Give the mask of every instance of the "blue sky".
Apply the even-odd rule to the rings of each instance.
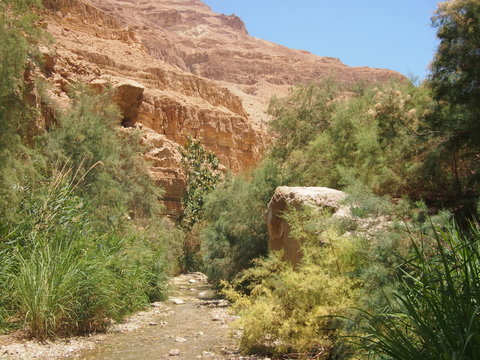
[[[243,19],[249,32],[253,36],[294,48],[307,50],[317,55],[337,57],[346,64],[352,66],[366,66],[392,69],[407,75],[414,75],[422,79],[426,76],[428,66],[433,57],[438,43],[430,19],[437,6],[438,0],[265,0],[202,0],[215,11],[229,15],[235,13]]]

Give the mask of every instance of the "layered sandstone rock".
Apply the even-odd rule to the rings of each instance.
[[[282,96],[286,94],[291,86],[299,83],[319,81],[327,77],[331,77],[342,83],[350,84],[360,81],[369,83],[402,77],[394,71],[362,67],[350,68],[336,58],[315,56],[307,51],[290,49],[249,35],[243,21],[236,15],[217,14],[200,0],[131,0],[121,3],[117,0],[89,0],[105,12],[119,19],[128,27],[134,29],[137,37],[153,56],[193,74],[214,80],[227,87],[242,99],[244,107],[250,115],[250,120],[260,123],[269,118],[265,112],[272,95]]]
[[[157,185],[164,189],[163,203],[165,204],[166,215],[176,219],[181,212],[181,202],[186,186],[186,179],[181,169],[181,156],[178,143],[170,140],[164,135],[140,124],[130,128],[125,128],[124,131],[135,131],[139,133],[141,143],[145,148],[145,152],[144,157],[150,167],[150,173]]]
[[[341,204],[347,195],[344,192],[324,187],[292,187],[282,186],[277,188],[268,206],[265,216],[269,238],[269,249],[275,251],[283,250],[283,259],[297,265],[302,257],[299,242],[290,236],[290,228],[287,222],[283,217],[284,213],[292,209],[300,209],[306,206],[327,210],[331,212],[332,216],[341,217],[348,217],[352,215],[348,206]]]
[[[155,163],[151,169],[152,176],[159,185],[165,188],[165,202],[170,213],[179,213],[180,202],[185,186],[185,180],[181,172],[177,148],[186,142],[187,136],[198,138],[208,150],[216,154],[225,166],[236,172],[254,166],[258,160],[267,142],[266,133],[250,122],[240,99],[230,91],[210,80],[199,77],[152,57],[144,46],[136,40],[135,32],[129,29],[118,19],[82,0],[49,0],[46,15],[48,30],[55,38],[55,43],[50,50],[44,51],[45,63],[43,77],[49,83],[53,101],[63,106],[68,106],[69,100],[68,93],[70,85],[82,81],[99,90],[111,86],[113,93],[113,100],[119,107],[122,113],[122,125],[127,126],[144,125],[148,130],[146,136],[149,144],[153,144],[146,156]]]
[[[44,70],[42,75],[49,84],[52,101],[62,108],[69,105],[68,91],[72,84],[82,81],[98,89],[112,86],[113,99],[122,111],[122,125],[132,127],[142,125],[147,133],[145,140],[150,146],[146,156],[155,163],[151,170],[153,178],[166,189],[165,200],[170,213],[178,213],[185,182],[179,165],[177,148],[186,142],[187,136],[198,138],[208,150],[216,154],[223,165],[235,172],[252,167],[257,163],[269,140],[265,130],[266,110],[271,95],[284,96],[289,87],[298,82],[317,81],[334,74],[339,82],[350,83],[357,80],[373,82],[386,80],[399,74],[386,70],[347,67],[337,59],[318,57],[304,51],[293,50],[249,36],[244,23],[237,16],[216,14],[200,0],[44,0],[46,27],[56,40],[52,48],[41,50],[44,60]],[[54,114],[48,114],[43,120],[44,127],[54,120]],[[38,101],[32,91],[32,102]]]

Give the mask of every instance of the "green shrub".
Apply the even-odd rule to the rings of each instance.
[[[183,211],[180,222],[185,229],[190,230],[195,224],[201,220],[203,213],[203,209],[206,196],[213,190],[215,186],[221,179],[221,175],[218,169],[219,165],[219,161],[214,154],[208,153],[198,140],[189,138],[187,143],[181,152],[182,158],[182,167],[187,177],[187,185],[182,199]]]
[[[271,156],[276,159],[286,160],[292,152],[302,149],[320,133],[330,126],[331,122],[331,117],[335,110],[336,104],[334,100],[338,95],[340,88],[333,80],[328,79],[319,84],[300,85],[295,88],[288,97],[280,99],[273,98],[268,109],[272,119],[269,125],[277,138],[271,150]]]
[[[179,221],[180,226],[187,232],[184,243],[183,250],[183,254],[181,262],[183,271],[196,271],[201,270],[203,266],[203,262],[201,254],[201,246],[200,231],[203,226],[202,221],[205,215],[204,208],[207,197],[215,188],[216,185],[221,181],[222,175],[219,169],[219,161],[215,155],[207,151],[198,140],[188,137],[186,146],[181,150],[182,160],[182,167],[187,179],[185,192],[182,198],[183,211]]]
[[[267,253],[268,239],[264,215],[268,203],[276,188],[279,184],[279,176],[277,167],[273,162],[267,161],[253,172],[250,178],[240,176],[229,180],[219,185],[207,198],[205,206],[205,217],[206,225],[201,231],[202,254],[204,258],[205,270],[211,280],[217,285],[221,279],[231,279],[240,271],[251,265],[252,260]]]
[[[68,161],[77,171],[77,177],[82,180],[82,186],[77,189],[78,193],[92,204],[91,210],[97,219],[97,226],[121,226],[127,218],[151,218],[158,215],[160,209],[158,201],[162,194],[161,189],[155,186],[147,171],[146,164],[140,155],[142,150],[138,137],[135,133],[122,132],[119,126],[121,113],[111,100],[111,92],[109,88],[99,95],[85,86],[79,85],[72,89],[73,102],[72,107],[60,116],[59,124],[45,135],[45,151],[51,163],[63,163]]]
[[[289,184],[307,186],[324,186],[340,189],[354,181],[360,182],[379,195],[422,197],[433,191],[422,166],[425,150],[428,144],[422,128],[425,124],[424,118],[430,111],[432,101],[427,88],[401,83],[392,83],[375,88],[365,88],[361,92],[350,94],[349,98],[339,97],[334,101],[319,95],[311,102],[321,109],[328,108],[328,120],[324,126],[311,131],[308,139],[289,151],[282,162],[282,167]],[[292,95],[291,101],[301,102],[297,97],[300,93]],[[301,125],[305,120],[297,114],[296,121]],[[277,114],[280,120],[286,115]],[[282,110],[288,115],[291,110]],[[323,84],[315,85],[321,89]],[[333,93],[338,97],[340,93]],[[322,95],[321,90],[316,91]]]
[[[11,217],[10,206],[18,200],[18,190],[27,176],[31,176],[33,172],[33,154],[26,145],[27,145],[34,123],[36,114],[26,101],[26,89],[24,81],[24,74],[30,64],[36,61],[34,54],[35,46],[43,36],[44,32],[41,28],[34,26],[39,17],[33,14],[33,9],[41,6],[41,1],[35,0],[18,1],[14,0],[1,0],[0,5],[0,217]]]
[[[0,302],[4,324],[21,321],[31,335],[40,339],[56,336],[104,330],[112,320],[119,320],[127,314],[144,307],[151,301],[165,299],[169,259],[166,254],[169,236],[164,225],[155,229],[164,231],[151,238],[150,230],[129,236],[123,231],[112,229],[108,232],[96,232],[88,202],[74,194],[75,187],[81,185],[71,180],[71,171],[64,169],[57,172],[50,181],[32,191],[24,191],[21,206],[16,209],[22,220],[2,224],[0,236],[0,260],[3,266],[0,275]],[[133,224],[130,232],[134,232]]]

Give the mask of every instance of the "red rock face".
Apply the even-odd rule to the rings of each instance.
[[[368,83],[382,82],[392,78],[403,77],[394,71],[361,67],[353,68],[345,65],[337,58],[316,56],[306,51],[290,49],[270,42],[249,36],[243,21],[235,15],[228,16],[215,13],[201,1],[191,0],[130,0],[126,2],[116,0],[89,0],[109,14],[123,21],[125,25],[135,29],[138,38],[154,57],[196,75],[214,80],[225,86],[240,97],[251,121],[262,124],[268,117],[265,113],[270,98],[274,95],[281,96],[286,94],[289,87],[298,83],[319,81],[324,78],[331,77],[342,83],[351,84],[360,81]]]
[[[225,166],[235,172],[254,167],[269,142],[265,124],[268,119],[266,111],[270,97],[286,95],[289,87],[299,82],[310,82],[334,75],[339,82],[352,83],[356,81],[377,82],[401,76],[393,71],[364,68],[351,68],[332,58],[318,57],[304,51],[294,50],[249,36],[243,21],[238,16],[217,14],[199,0],[45,0],[48,30],[56,41],[49,53],[45,55],[48,60],[43,75],[51,86],[51,95],[61,106],[68,106],[67,90],[70,84],[80,80],[100,89],[110,83],[114,88],[114,100],[123,112],[123,125],[147,127],[165,138],[157,152],[154,145],[146,156],[153,161],[152,175],[159,184],[166,188],[166,203],[171,213],[179,213],[181,196],[185,183],[178,160],[168,161],[167,153],[178,155],[175,148],[185,143],[187,135],[198,138],[208,150],[216,154]]]

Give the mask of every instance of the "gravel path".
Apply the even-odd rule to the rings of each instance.
[[[75,338],[42,344],[31,341],[15,341],[13,336],[0,338],[0,359],[71,359],[94,360],[159,360],[163,359],[178,360],[210,359],[215,360],[267,359],[263,358],[240,356],[236,350],[236,346],[239,334],[231,332],[228,325],[235,318],[227,312],[227,301],[217,299],[204,274],[198,273],[191,273],[172,278],[172,290],[170,299],[165,302],[154,303],[149,311],[137,313],[124,323],[115,325],[108,333],[86,337]]]

